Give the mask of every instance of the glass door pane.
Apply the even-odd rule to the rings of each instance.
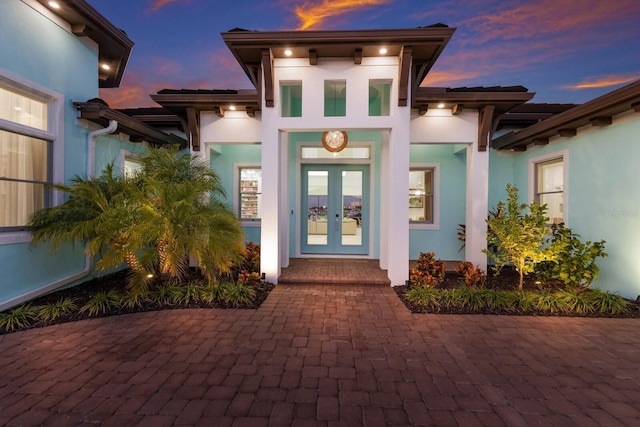
[[[341,188],[342,210],[341,240],[342,246],[358,246],[362,245],[362,230],[361,226],[362,214],[362,203],[363,171],[356,171],[344,170],[341,172],[342,184]]]
[[[308,170],[306,178],[307,184],[306,190],[307,222],[307,229],[306,244],[312,246],[328,246],[328,230],[327,226],[328,216],[329,174],[327,170]]]

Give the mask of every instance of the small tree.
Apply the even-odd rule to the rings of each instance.
[[[518,203],[518,187],[507,183],[507,203],[500,201],[497,207],[497,215],[487,219],[488,229],[488,245],[495,247],[495,251],[482,250],[495,262],[498,269],[506,265],[513,265],[519,273],[519,289],[523,290],[523,275],[532,272],[535,264],[545,259],[545,253],[542,248],[547,231],[545,225],[548,221],[546,215],[546,205],[540,205],[534,201],[531,205]]]

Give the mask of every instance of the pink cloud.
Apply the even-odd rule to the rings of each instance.
[[[164,7],[172,3],[175,3],[184,0],[152,0],[152,2],[151,6],[149,10],[151,12],[155,12]]]
[[[596,88],[601,88],[615,86],[625,84],[640,79],[640,74],[630,76],[628,75],[609,75],[595,78],[571,85],[566,85],[562,88],[573,90],[591,89]]]

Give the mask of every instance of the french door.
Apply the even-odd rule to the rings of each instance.
[[[301,169],[302,174],[301,181],[302,192],[301,197],[301,254],[324,254],[367,255],[369,246],[369,165],[334,164],[330,165],[316,164],[302,164]]]

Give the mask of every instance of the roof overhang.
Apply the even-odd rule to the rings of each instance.
[[[352,58],[355,64],[360,64],[365,57],[395,56],[399,58],[401,65],[399,105],[406,105],[409,80],[413,85],[410,90],[415,91],[442,52],[455,31],[442,23],[430,26],[407,29],[356,30],[322,31],[250,31],[237,29],[222,33],[222,37],[256,89],[261,90],[261,69],[265,72],[265,100],[267,108],[272,106],[273,94],[272,68],[271,63],[274,58],[306,58],[312,66],[324,58]],[[380,48],[385,48],[387,53],[380,53]]]
[[[119,86],[122,78],[134,44],[124,32],[116,27],[99,13],[84,0],[56,0],[60,7],[56,9],[50,6],[48,0],[36,0],[53,13],[68,23],[73,34],[79,37],[87,37],[99,45],[99,88],[113,88]],[[108,70],[102,67],[109,66]]]
[[[110,108],[101,102],[97,101],[91,101],[87,102],[75,102],[74,104],[80,115],[80,118],[96,123],[102,126],[107,126],[110,120],[114,120],[118,122],[118,127],[116,131],[129,135],[132,141],[137,142],[146,141],[153,145],[178,145],[184,148],[187,143],[185,139],[173,134],[167,134],[153,127],[127,115],[119,111]]]
[[[251,117],[255,116],[255,111],[260,109],[259,97],[257,90],[215,90],[165,89],[150,97],[158,104],[182,117],[185,116],[187,108],[191,108],[198,112],[203,111],[213,111],[222,117],[226,111],[245,111]]]
[[[605,126],[611,124],[613,116],[631,110],[640,111],[640,80],[588,102],[574,107],[540,122],[516,132],[510,132],[492,141],[492,147],[499,150],[507,150],[524,151],[529,144],[542,145],[549,143],[549,138],[557,136],[576,136],[578,128],[589,125],[594,126]]]

